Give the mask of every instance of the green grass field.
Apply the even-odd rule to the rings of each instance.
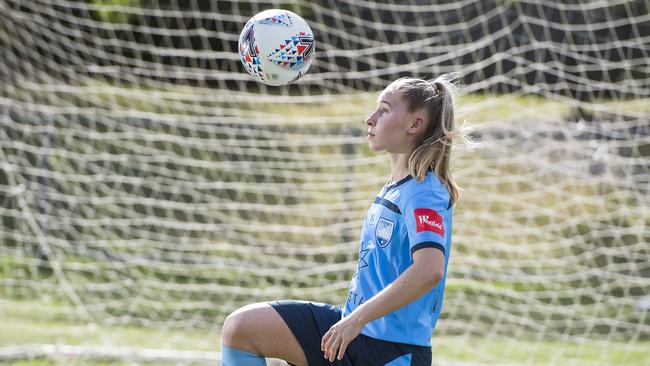
[[[171,349],[213,352],[219,350],[219,334],[212,332],[191,329],[176,330],[131,326],[112,326],[108,325],[96,326],[69,321],[65,308],[55,304],[45,304],[33,301],[20,301],[0,300],[0,323],[2,327],[0,334],[0,348],[12,345],[47,344],[128,347]],[[638,342],[632,345],[621,342],[589,341],[582,343],[555,341],[520,340],[495,336],[491,337],[453,336],[453,337],[433,337],[434,360],[444,366],[446,360],[489,365],[503,365],[507,364],[526,365],[574,365],[578,366],[613,365],[646,366],[650,364],[650,342]],[[70,365],[138,365],[132,362],[55,359],[37,359],[33,360],[19,360],[6,363],[13,366]],[[138,363],[142,365],[157,365],[154,363]]]
[[[77,321],[72,309],[55,301],[38,301],[15,291],[6,291],[0,286],[0,346],[54,344],[187,350],[212,352],[219,351],[219,329],[189,328],[171,329],[168,325],[152,326],[112,325],[104,320],[100,326]],[[623,340],[589,340],[579,344],[572,335],[570,341],[542,339],[534,339],[535,334],[530,334],[531,339],[485,335],[433,337],[434,361],[441,366],[452,362],[482,365],[615,365],[650,366],[650,341],[631,340],[629,344]],[[472,108],[461,108],[461,118],[476,125],[493,121],[512,121],[526,119],[538,121],[567,119],[573,111],[567,102],[528,96],[505,95],[497,96],[467,95],[460,102]],[[361,94],[355,97],[334,97],[332,102],[298,104],[232,102],[226,105],[218,100],[232,96],[205,95],[207,109],[215,104],[245,117],[260,117],[269,113],[335,117],[334,127],[349,125],[352,118],[361,121],[373,108],[377,94]],[[182,99],[183,89],[178,89],[170,99],[182,101],[168,106],[160,99],[156,105],[147,92],[135,90],[123,97],[112,97],[113,106],[157,113],[190,114],[197,98],[189,92],[186,105]],[[568,203],[572,197],[587,197],[586,202],[601,203],[601,189],[571,181],[563,191],[541,194],[525,203],[543,209],[563,198]],[[559,238],[588,235],[591,229],[589,220],[592,214],[598,214],[603,207],[582,203],[566,206],[566,220],[579,217],[575,231],[544,233]],[[490,282],[490,287],[503,289],[524,296],[533,291],[556,291],[564,305],[573,305],[575,298],[573,291],[580,283],[554,288],[519,282]],[[29,276],[29,263],[0,256],[0,280],[7,280],[8,288],[17,288],[11,281],[21,274],[36,283],[43,279]],[[15,360],[6,364],[27,366],[44,365],[136,365],[132,362],[55,359]],[[626,102],[609,102],[591,106],[594,111],[624,112],[630,114],[650,112],[649,100],[637,100]],[[478,282],[466,284],[449,282],[446,295],[453,299],[454,293],[473,294],[485,290],[485,286],[475,286]],[[499,242],[514,247],[520,244],[521,236],[477,233],[487,242]],[[650,218],[639,216],[634,212],[623,212],[619,215],[625,222],[619,228],[650,225]],[[521,260],[533,259],[538,256],[549,258],[553,255],[537,248],[519,252],[506,252],[508,259]],[[481,207],[486,204],[477,197],[465,201],[472,209],[493,212],[513,210],[513,205]],[[522,217],[518,227],[535,224],[546,225],[551,218],[543,215],[539,217]],[[538,189],[534,184],[516,182],[515,192],[526,192]],[[598,309],[615,314],[622,314],[617,304],[604,304]],[[550,240],[541,234],[529,233],[540,237],[526,237],[525,242],[541,243]],[[231,272],[213,275],[228,284],[235,280]],[[100,276],[103,268],[100,263],[86,263],[95,270],[88,276]],[[262,281],[271,284],[271,279],[262,276],[249,278],[251,287]],[[495,193],[505,196],[512,186],[495,186]],[[458,263],[462,262],[464,254],[481,256],[480,249],[468,248],[476,252],[466,253],[459,252]],[[98,90],[97,97],[102,98],[117,91]],[[176,279],[173,275],[157,278],[162,282]],[[153,269],[143,273],[155,277],[161,274]],[[168,298],[176,304],[187,299]],[[516,171],[500,171],[501,174],[520,173]],[[612,227],[613,223],[603,222],[603,226]],[[490,226],[491,222],[482,222],[482,227]],[[136,314],[143,309],[128,309]],[[56,284],[56,279],[48,278],[49,283]],[[77,281],[84,281],[83,275],[78,275]],[[619,198],[615,195],[602,202]],[[40,282],[34,291],[44,287]],[[562,218],[555,217],[556,222],[562,222]],[[202,276],[207,270],[201,269]]]

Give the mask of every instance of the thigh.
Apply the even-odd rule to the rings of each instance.
[[[227,321],[233,324],[228,330],[224,329],[223,340],[227,345],[261,355],[265,357],[282,359],[297,366],[306,366],[307,362],[303,350],[294,335],[280,315],[268,303],[257,303],[243,307],[232,313]]]
[[[323,335],[341,318],[341,311],[338,307],[327,304],[313,302],[285,300],[281,301],[272,302],[271,305],[280,315],[296,337],[304,352],[309,366],[330,366],[331,364],[324,358],[324,354],[320,348]],[[349,364],[343,363],[337,363],[336,366],[343,366]]]

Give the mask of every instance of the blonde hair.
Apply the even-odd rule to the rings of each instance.
[[[433,171],[448,189],[452,205],[456,203],[459,198],[460,187],[455,183],[450,170],[450,165],[452,145],[452,141],[456,136],[454,125],[454,104],[458,88],[453,82],[457,75],[451,74],[445,74],[430,82],[422,79],[407,77],[400,78],[389,85],[387,89],[399,91],[409,111],[413,112],[423,109],[428,113],[428,125],[424,133],[419,134],[414,141],[414,148],[409,158],[408,165],[409,172],[419,183],[423,180],[429,170]]]

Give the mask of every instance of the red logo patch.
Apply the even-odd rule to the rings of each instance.
[[[419,208],[414,210],[414,214],[416,222],[416,232],[429,231],[434,232],[444,237],[444,229],[442,217],[435,211],[431,209],[425,208]]]

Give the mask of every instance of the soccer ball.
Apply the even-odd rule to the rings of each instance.
[[[306,73],[314,59],[315,45],[314,36],[307,22],[296,14],[290,11],[278,9],[271,9],[259,13],[250,19],[243,28],[239,38],[239,51],[241,62],[248,73],[256,80],[266,84],[275,86],[288,84],[298,79]]]

